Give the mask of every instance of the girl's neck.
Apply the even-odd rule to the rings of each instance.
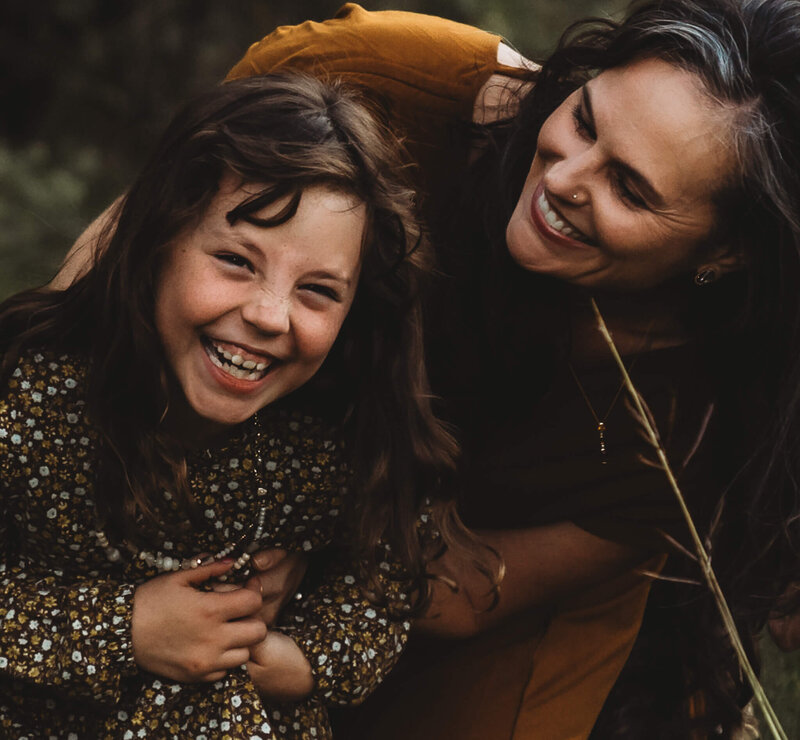
[[[209,420],[197,414],[184,398],[181,392],[172,394],[173,399],[162,423],[162,428],[182,447],[189,451],[222,446],[240,429],[242,425],[227,425]]]
[[[597,327],[597,321],[590,302],[593,296],[618,350],[623,356],[685,344],[691,337],[680,319],[686,304],[686,297],[682,292],[666,285],[643,293],[630,294],[590,293],[576,288],[570,295],[572,336],[571,360],[590,363],[611,358],[609,347]]]

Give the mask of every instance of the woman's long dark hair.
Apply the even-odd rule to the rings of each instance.
[[[705,516],[715,568],[746,640],[755,635],[778,605],[789,612],[800,607],[800,595],[781,604],[780,597],[789,584],[800,579],[800,229],[800,3],[795,0],[652,0],[634,4],[623,23],[593,19],[572,25],[535,78],[535,88],[521,100],[518,115],[496,134],[505,144],[499,159],[496,197],[487,212],[487,225],[499,252],[505,252],[503,235],[536,149],[537,136],[544,121],[569,94],[599,72],[644,58],[660,58],[697,75],[710,99],[728,112],[730,144],[738,165],[736,177],[722,184],[717,195],[716,243],[724,242],[743,258],[744,270],[724,277],[708,290],[697,290],[684,323],[703,349],[707,365],[717,384],[715,437],[716,461],[726,481],[715,516]],[[689,726],[679,711],[688,694],[703,689],[707,713],[694,724],[701,729],[730,732],[740,719],[739,708],[747,695],[712,600],[697,587],[675,587],[660,606],[683,605],[683,614],[652,610],[654,624],[682,643],[685,665],[672,683],[664,673],[645,689],[660,692],[637,705],[636,691],[646,687],[641,675],[656,670],[657,661],[642,661],[642,673],[619,692],[616,710],[607,710],[597,737],[688,737]],[[659,651],[665,661],[676,660],[675,645],[670,643]],[[659,735],[656,707],[671,721]],[[652,636],[653,645],[669,640],[666,633]]]
[[[20,352],[35,346],[80,353],[88,359],[88,411],[101,439],[98,479],[93,493],[109,530],[136,540],[136,517],[152,515],[156,498],[165,487],[181,498],[188,512],[193,511],[183,445],[165,431],[162,422],[168,407],[168,368],[154,320],[154,291],[161,260],[171,241],[200,218],[217,191],[221,177],[227,172],[263,188],[227,214],[228,221],[247,220],[266,228],[291,219],[306,187],[322,184],[357,197],[367,205],[361,277],[352,308],[313,388],[307,393],[347,424],[354,470],[350,508],[356,520],[352,545],[373,591],[379,598],[379,541],[387,537],[407,574],[420,609],[429,595],[424,563],[431,555],[421,543],[416,528],[417,516],[426,496],[444,543],[464,553],[477,553],[477,543],[461,524],[441,484],[453,468],[457,445],[431,411],[422,345],[419,292],[428,269],[426,248],[416,223],[412,191],[404,184],[398,145],[352,89],[297,74],[284,73],[225,83],[188,104],[177,114],[102,235],[93,266],[64,291],[31,290],[13,297],[0,306],[0,350],[4,354],[2,371],[6,376]],[[290,204],[268,223],[255,215],[266,206],[288,196]]]

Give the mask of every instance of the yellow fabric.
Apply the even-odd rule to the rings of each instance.
[[[500,37],[469,26],[433,16],[397,11],[368,12],[356,4],[345,4],[333,19],[320,23],[308,22],[292,27],[282,26],[251,47],[229,73],[230,79],[271,72],[283,68],[299,69],[326,78],[343,78],[362,87],[386,114],[392,129],[403,139],[414,167],[412,174],[423,201],[433,192],[436,196],[453,188],[453,173],[464,169],[468,149],[465,132],[472,120],[474,100],[483,85],[496,71],[512,75],[520,71],[499,65],[496,60]]]
[[[562,604],[551,615],[540,613],[520,615],[494,631],[470,640],[450,643],[420,639],[414,640],[400,664],[356,715],[334,718],[334,734],[349,740],[515,740],[578,740],[589,737],[601,707],[629,655],[639,629],[652,579],[641,571],[659,572],[666,557],[659,556]]]
[[[533,669],[526,686],[512,739],[546,738],[556,740],[578,740],[588,737],[605,700],[626,661],[638,633],[652,580],[637,569],[588,590],[561,606],[551,620],[546,633],[533,657]],[[661,572],[667,556],[659,556],[644,564],[642,571]]]

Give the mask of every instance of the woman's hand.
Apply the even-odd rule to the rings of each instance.
[[[281,611],[296,593],[306,571],[308,563],[304,555],[279,549],[257,551],[252,557],[251,564],[255,573],[246,583],[246,588],[261,594],[262,604],[258,616],[269,626],[274,625]]]
[[[271,630],[263,641],[251,648],[247,669],[254,684],[260,695],[269,699],[280,701],[298,701],[307,697],[315,687],[310,664],[304,654],[295,641],[288,636]]]
[[[250,648],[264,640],[267,632],[264,622],[258,615],[262,605],[260,595],[249,589],[237,589],[225,592],[201,592],[195,587],[230,570],[233,560],[224,560],[191,570],[179,571],[156,577],[138,587],[134,595],[131,631],[134,659],[140,668],[169,679],[187,683],[219,680],[232,668],[245,664],[250,659]]]

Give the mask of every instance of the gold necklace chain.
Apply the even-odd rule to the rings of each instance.
[[[599,449],[601,457],[601,464],[607,465],[606,425],[606,421],[617,402],[625,386],[625,381],[623,377],[608,408],[601,419],[596,412],[570,360],[568,366],[574,380],[595,422],[599,440]],[[640,350],[633,358],[627,369],[630,374],[639,357],[650,348],[650,335],[655,319],[653,319],[648,326]]]

